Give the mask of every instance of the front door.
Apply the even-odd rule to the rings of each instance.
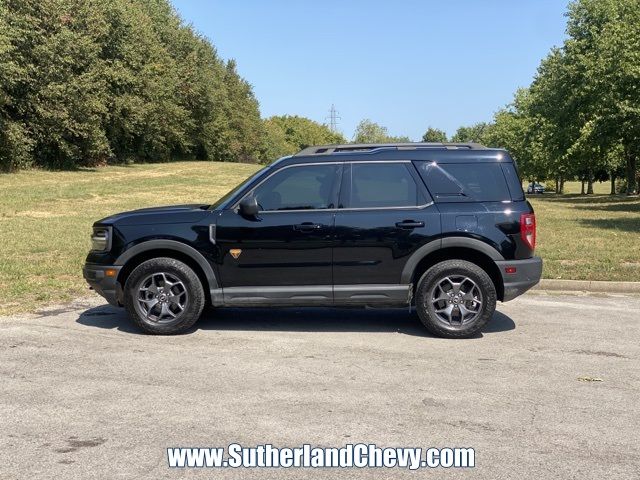
[[[248,194],[255,196],[260,208],[259,215],[247,219],[235,208],[223,211],[216,225],[216,242],[220,256],[219,268],[225,304],[325,304],[333,302],[332,283],[332,255],[335,209],[337,202],[342,166],[338,163],[323,163],[284,167],[268,177]]]

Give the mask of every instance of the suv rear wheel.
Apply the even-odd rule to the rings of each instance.
[[[126,281],[124,291],[124,301],[126,309],[130,317],[136,325],[147,333],[156,334],[174,334],[181,333],[189,329],[199,319],[205,303],[205,296],[201,282],[193,270],[185,264],[175,259],[161,257],[145,261],[135,268]]]
[[[476,334],[491,318],[496,308],[496,293],[494,284],[488,274],[480,267],[470,262],[461,260],[448,260],[436,264],[424,273],[419,282],[416,291],[416,308],[421,321],[430,332],[438,336],[449,338],[466,338]]]

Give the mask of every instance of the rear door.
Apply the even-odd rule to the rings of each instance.
[[[333,255],[334,297],[337,302],[361,299],[372,295],[372,300],[385,301],[385,295],[391,300],[406,300],[408,281],[401,281],[402,271],[410,255],[423,245],[437,239],[441,231],[439,212],[410,161],[345,162],[339,208],[336,213],[335,227],[336,243]]]

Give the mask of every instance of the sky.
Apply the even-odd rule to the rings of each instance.
[[[406,135],[418,141],[429,126],[442,129],[451,136],[459,126],[491,120],[495,111],[510,103],[517,88],[529,85],[541,60],[553,46],[560,46],[565,36],[567,0],[398,0],[394,1],[360,0],[225,0],[172,0],[176,9],[186,23],[211,40],[222,59],[236,59],[239,73],[253,86],[263,118],[275,115],[301,115],[326,124],[332,103],[339,113],[338,128],[349,141],[359,121],[369,119],[385,126],[391,135]]]

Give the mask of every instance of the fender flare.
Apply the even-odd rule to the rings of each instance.
[[[207,280],[209,289],[218,288],[218,282],[212,267],[202,254],[194,248],[184,243],[175,240],[157,239],[142,242],[128,249],[119,256],[115,262],[115,265],[121,266],[125,265],[128,261],[137,255],[152,250],[160,249],[167,250],[172,250],[186,255],[196,262],[204,273]]]
[[[401,283],[406,284],[410,283],[415,269],[421,260],[431,253],[441,249],[455,247],[461,247],[479,251],[495,261],[503,261],[504,257],[494,248],[490,245],[480,240],[467,237],[448,237],[429,242],[418,249],[411,255],[405,264],[401,276]]]

